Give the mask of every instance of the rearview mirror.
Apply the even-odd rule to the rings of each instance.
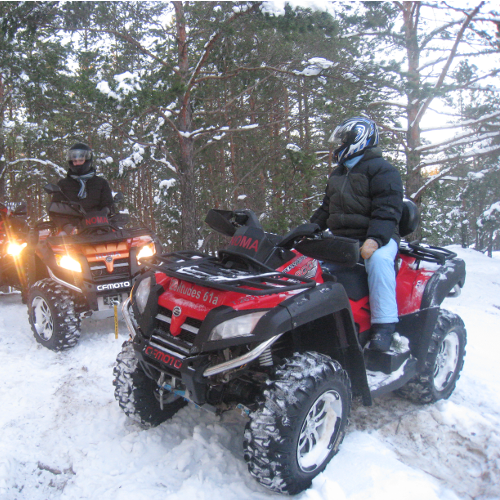
[[[234,212],[225,210],[210,209],[207,214],[205,221],[211,228],[218,232],[227,236],[232,237],[236,231],[236,227],[229,221],[234,216]]]

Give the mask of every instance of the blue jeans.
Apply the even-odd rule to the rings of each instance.
[[[368,275],[368,282],[370,294],[371,323],[398,323],[398,311],[396,299],[396,285],[395,260],[398,250],[398,246],[395,240],[391,239],[388,244],[376,250],[369,259],[365,260],[365,265]]]

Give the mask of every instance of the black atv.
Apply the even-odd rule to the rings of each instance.
[[[28,233],[27,216],[27,206],[25,202],[21,202],[12,210],[0,202],[0,290],[9,291],[13,289],[21,291],[25,291],[25,278],[24,267],[26,242]]]
[[[132,286],[132,280],[143,268],[140,258],[150,256],[161,250],[161,245],[153,232],[145,228],[126,229],[122,227],[130,220],[127,214],[110,215],[108,209],[98,212],[86,213],[79,203],[63,201],[50,203],[48,210],[49,220],[38,221],[30,232],[28,251],[28,292],[27,297],[29,320],[36,340],[46,348],[57,351],[74,347],[80,336],[80,323],[82,318],[95,313],[100,317],[111,316],[118,305],[126,299]],[[49,184],[44,189],[50,194],[61,191],[58,186]],[[119,192],[115,197],[115,202],[121,201],[124,197]]]
[[[461,318],[439,307],[444,297],[458,294],[465,281],[465,263],[446,249],[402,242],[397,260],[397,297],[400,319],[390,352],[382,353],[369,350],[370,312],[366,271],[359,258],[359,241],[322,234],[316,224],[303,224],[282,238],[263,231],[255,214],[248,210],[230,212],[211,210],[205,220],[214,229],[232,238],[228,247],[219,251],[217,257],[187,251],[152,257],[136,282],[122,309],[131,335],[119,355],[114,370],[115,397],[126,414],[144,426],[155,426],[173,416],[187,401],[216,413],[238,408],[250,417],[244,434],[244,452],[250,473],[260,483],[273,491],[295,494],[307,488],[337,452],[345,434],[353,396],[360,397],[365,405],[371,405],[373,397],[395,390],[415,402],[429,403],[451,396],[464,362],[466,332]],[[407,203],[400,229],[402,236],[414,231],[419,220],[415,205]]]

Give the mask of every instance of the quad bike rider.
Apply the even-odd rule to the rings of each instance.
[[[27,244],[26,241],[28,232],[28,228],[26,220],[27,216],[27,207],[25,202],[20,202],[13,211],[0,202],[0,289],[9,289],[13,288],[23,292],[25,289],[24,256],[24,250]]]
[[[140,270],[142,266],[140,259],[160,251],[161,247],[157,237],[147,228],[122,228],[129,220],[128,215],[112,213],[109,206],[89,205],[90,192],[82,198],[81,193],[94,179],[84,167],[91,162],[92,156],[86,148],[69,149],[68,158],[71,167],[76,154],[84,157],[74,160],[77,167],[84,166],[77,174],[70,168],[68,178],[74,174],[80,184],[73,182],[80,201],[72,201],[60,186],[66,187],[63,180],[57,185],[49,184],[44,188],[53,197],[48,209],[49,220],[40,220],[30,232],[29,244],[28,277],[29,289],[27,298],[29,319],[36,340],[45,347],[57,351],[73,347],[79,339],[81,318],[98,311],[98,317],[111,316],[116,309],[127,297],[132,285],[132,279]],[[115,203],[123,200],[123,195],[119,192],[114,199]],[[89,206],[95,210],[85,210],[85,202]],[[81,182],[82,175],[89,177]]]
[[[451,251],[401,241],[397,261],[397,294],[399,321],[391,350],[383,353],[369,348],[370,316],[367,276],[360,257],[358,240],[325,234],[313,223],[301,225],[283,237],[265,233],[252,210],[229,211],[210,210],[205,220],[212,228],[232,238],[229,245],[215,257],[188,251],[150,257],[148,267],[136,279],[130,296],[122,307],[131,336],[118,356],[114,371],[115,398],[127,415],[144,426],[155,426],[170,418],[188,402],[216,413],[238,408],[250,417],[244,433],[244,455],[251,475],[263,486],[281,493],[295,494],[307,488],[337,452],[345,434],[353,397],[360,397],[364,405],[371,405],[374,397],[397,390],[401,395],[419,403],[430,403],[450,396],[460,375],[465,354],[466,332],[461,318],[439,307],[444,298],[458,293],[465,280],[465,263]],[[415,205],[406,201],[399,232],[403,237],[416,229],[419,215]],[[339,264],[333,274],[328,272],[329,262]]]

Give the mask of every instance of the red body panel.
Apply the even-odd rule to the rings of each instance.
[[[400,316],[418,311],[420,308],[424,291],[428,281],[433,276],[433,271],[422,269],[416,269],[416,258],[404,255],[400,255],[400,266],[396,281],[396,295],[398,306],[398,312]]]
[[[246,295],[241,293],[224,291],[198,285],[189,282],[168,277],[162,273],[156,273],[156,281],[164,287],[165,291],[159,298],[159,305],[172,311],[176,306],[181,309],[177,316],[173,315],[170,329],[173,336],[180,334],[182,325],[188,317],[203,321],[211,309],[224,305],[238,311],[256,309],[270,309],[302,290],[260,296]],[[396,280],[396,292],[399,316],[419,311],[425,286],[434,272],[424,269],[416,269],[415,258],[404,255],[399,255],[399,269]],[[296,256],[277,270],[292,275],[311,278],[318,283],[323,283],[322,270],[317,260],[302,255],[294,251]],[[360,333],[370,328],[370,312],[369,297],[367,296],[357,301],[350,300],[354,321],[358,325]]]

